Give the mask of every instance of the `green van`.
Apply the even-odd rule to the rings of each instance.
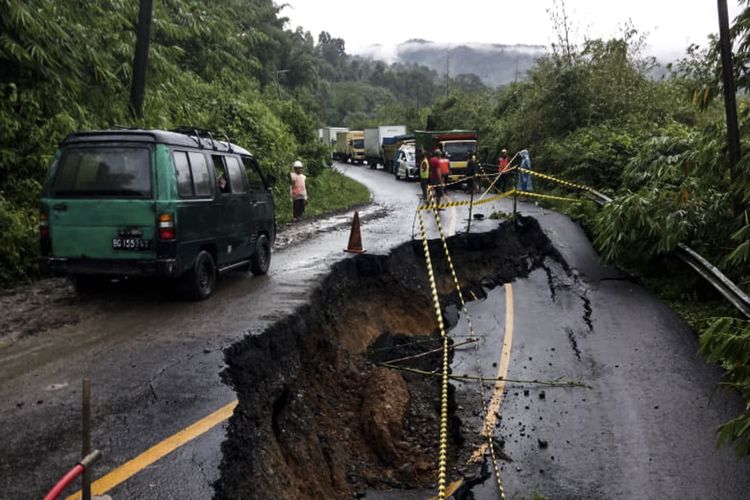
[[[264,174],[251,154],[233,143],[216,140],[210,132],[184,128],[174,131],[152,130],[109,130],[73,133],[63,141],[47,174],[40,206],[41,267],[57,275],[71,276],[79,288],[100,277],[148,276],[177,278],[181,293],[197,301],[209,297],[215,289],[217,274],[239,268],[250,269],[255,275],[268,272],[276,230],[274,204],[270,189],[275,179]]]

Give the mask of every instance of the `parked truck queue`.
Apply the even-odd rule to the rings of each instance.
[[[362,164],[366,161],[369,166],[374,169],[381,165],[385,171],[393,174],[396,179],[416,180],[418,176],[418,166],[425,156],[430,156],[436,150],[448,158],[450,165],[446,180],[456,180],[466,175],[467,161],[470,154],[477,151],[478,143],[478,135],[476,131],[468,130],[441,130],[433,131],[417,130],[409,134],[405,125],[385,125],[361,130],[350,130],[343,127],[326,127],[321,129],[319,134],[325,144],[330,145],[333,149],[332,158],[338,161]]]

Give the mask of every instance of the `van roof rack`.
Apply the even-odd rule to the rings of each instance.
[[[201,148],[204,147],[200,138],[209,138],[213,150],[218,150],[214,136],[223,137],[227,145],[229,152],[233,152],[232,145],[227,134],[225,132],[182,125],[170,130],[173,132],[180,133],[193,137]]]

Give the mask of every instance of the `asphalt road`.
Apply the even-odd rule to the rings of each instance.
[[[665,498],[674,499],[750,499],[750,459],[737,460],[731,447],[716,448],[716,427],[742,412],[743,404],[737,395],[715,390],[722,374],[717,367],[708,365],[698,354],[698,338],[666,305],[610,267],[601,265],[580,228],[561,215],[525,205],[524,212],[535,215],[571,268],[569,273],[548,258],[547,266],[512,284],[514,323],[508,378],[524,380],[576,380],[591,388],[554,388],[524,384],[508,384],[500,408],[501,421],[495,432],[513,463],[502,463],[501,476],[509,497],[530,497],[535,491],[551,499]],[[465,348],[453,360],[455,373],[477,373],[479,365],[485,376],[495,376],[504,336],[507,290],[498,287],[483,301],[469,304],[469,314],[482,338],[479,363],[471,349]],[[473,491],[479,500],[498,498],[494,477]],[[459,384],[459,393],[476,394],[476,384]],[[458,323],[455,334],[467,334],[466,322]]]
[[[510,386],[501,406],[502,423],[499,430],[515,463],[504,466],[502,475],[508,491],[526,495],[535,490],[553,498],[749,498],[750,464],[734,460],[730,449],[715,450],[714,428],[740,410],[740,399],[720,393],[709,399],[721,373],[698,358],[696,338],[667,307],[613,270],[602,265],[580,229],[564,217],[523,203],[520,210],[538,216],[542,226],[574,271],[571,276],[554,264],[513,285],[515,300],[515,334],[508,376],[522,378],[576,377],[593,389],[547,389],[543,401],[535,389],[527,396]],[[0,485],[3,499],[39,498],[62,473],[79,459],[80,379],[90,376],[93,387],[93,444],[105,454],[92,473],[97,478],[171,435],[234,400],[234,393],[218,378],[223,365],[222,349],[249,333],[257,332],[303,303],[332,263],[349,256],[341,252],[348,239],[348,216],[309,225],[311,232],[297,226],[289,232],[301,241],[274,252],[269,276],[257,278],[237,273],[223,278],[213,299],[197,304],[174,301],[156,287],[115,288],[71,306],[80,309],[81,322],[47,331],[0,348]],[[220,425],[143,470],[108,493],[114,498],[210,498],[218,470],[224,427]],[[363,243],[369,252],[383,252],[411,238],[419,185],[395,181],[391,175],[365,167],[338,166],[371,189],[375,206],[363,211]],[[499,355],[506,291],[498,288],[484,301],[471,304],[471,312],[488,333],[480,364],[490,374]],[[444,211],[448,231],[464,230],[467,213],[461,208]],[[491,480],[475,491],[483,498],[495,498]],[[495,205],[508,209],[509,200],[483,206],[480,211],[488,215]],[[472,230],[490,229],[495,221],[472,222]],[[456,358],[470,370],[476,358]],[[537,438],[546,439],[548,448],[539,450]],[[515,427],[525,427],[524,437]]]
[[[0,477],[0,499],[40,498],[62,474],[80,460],[80,383],[85,376],[92,380],[93,446],[102,450],[104,458],[93,468],[93,478],[103,475],[171,435],[236,399],[233,391],[220,380],[219,373],[224,366],[222,349],[251,332],[260,332],[270,323],[288,314],[304,302],[332,263],[351,256],[343,252],[348,240],[352,213],[325,221],[305,223],[286,232],[301,241],[273,253],[271,269],[265,278],[237,273],[221,278],[216,294],[208,301],[193,303],[177,301],[156,286],[115,287],[71,306],[82,321],[21,339],[0,349]],[[220,425],[129,479],[109,492],[113,498],[211,498],[213,491],[211,484],[217,477],[224,426]],[[363,210],[363,243],[369,252],[385,252],[410,237],[418,187],[410,183],[396,183],[391,176],[362,167],[343,167],[350,176],[366,182],[373,192],[374,206]]]

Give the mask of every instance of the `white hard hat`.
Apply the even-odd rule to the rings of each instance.
[[[300,160],[296,160],[293,165],[294,168],[303,168],[303,164],[302,163]]]

